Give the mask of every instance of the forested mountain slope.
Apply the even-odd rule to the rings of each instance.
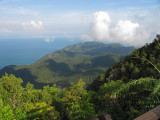
[[[0,76],[4,75],[6,73],[5,72],[9,74],[13,74],[17,77],[21,77],[24,81],[23,85],[24,85],[28,82],[34,84],[36,88],[41,88],[41,86],[48,84],[52,84],[54,83],[58,85],[58,86],[65,87],[69,86],[71,82],[75,83],[80,79],[82,79],[88,83],[91,83],[93,79],[95,79],[99,74],[103,72],[114,63],[118,61],[135,49],[132,47],[125,47],[119,44],[106,44],[94,42],[87,42],[85,43],[81,43],[74,45],[69,46],[45,56],[36,62],[32,64],[27,66],[28,65],[15,66],[13,65],[4,67],[0,72]]]
[[[136,50],[131,54],[125,57],[125,59],[118,62],[108,69],[95,80],[93,82],[89,87],[88,85],[88,92],[85,88],[85,82],[81,80],[76,84],[72,84],[70,87],[61,89],[57,88],[58,86],[54,85],[50,87],[48,85],[43,87],[43,89],[35,89],[33,84],[28,83],[25,87],[21,86],[23,80],[12,75],[5,74],[0,80],[0,119],[7,119],[11,120],[13,119],[28,120],[35,119],[50,120],[54,119],[59,120],[89,120],[96,116],[106,113],[110,115],[113,120],[132,120],[154,108],[160,104],[160,95],[159,62],[160,35],[158,35],[153,42],[140,48]],[[27,76],[30,75],[29,66],[9,66],[4,69],[8,69],[8,71],[13,71],[15,68],[20,73]],[[47,57],[53,57],[48,55],[30,66],[38,64],[36,69],[40,68],[39,66],[41,62],[48,60]],[[56,66],[55,65],[59,62],[54,62],[57,63],[52,65]],[[20,71],[23,70],[24,72]]]
[[[107,113],[111,116],[113,120],[132,120],[141,115],[145,113],[159,105],[160,105],[160,50],[160,35],[157,35],[153,42],[142,47],[136,50],[131,54],[125,57],[124,59],[110,67],[96,79],[87,87],[88,91],[88,92],[92,93],[92,103],[94,103],[96,112],[103,113]]]
[[[158,72],[155,67],[160,68],[160,35],[157,35],[157,36],[152,43],[144,45],[144,46],[138,49],[133,51],[132,54],[131,54],[127,56],[122,60],[121,61],[116,63],[110,67],[95,80],[94,81],[87,89],[98,90],[100,86],[101,85],[112,80],[121,80],[126,83],[130,81],[131,80],[138,79],[142,77],[147,77],[160,78],[160,74]]]

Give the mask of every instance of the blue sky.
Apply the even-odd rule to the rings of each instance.
[[[117,42],[130,45],[139,46],[143,45],[147,42],[150,42],[157,33],[160,33],[160,0],[0,0],[0,38],[42,38],[48,42],[53,42],[53,39],[60,37],[64,37],[72,39],[76,38],[80,38],[83,40],[90,41],[113,42]]]

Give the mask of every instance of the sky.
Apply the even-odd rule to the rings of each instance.
[[[54,42],[54,39],[62,37],[67,38],[73,40],[77,38],[81,39],[85,41],[95,41],[113,43],[119,43],[129,45],[137,46],[141,46],[148,42],[152,42],[156,35],[160,33],[160,0],[0,0],[0,38],[35,38],[43,38],[47,42]]]

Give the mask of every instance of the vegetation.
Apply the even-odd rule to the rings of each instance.
[[[139,49],[134,51],[133,53],[128,56],[125,57],[125,59],[109,68],[106,72],[102,74],[88,86],[88,90],[93,92],[94,94],[94,98],[92,102],[93,103],[94,103],[96,107],[96,113],[100,113],[107,112],[111,115],[113,120],[131,120],[146,112],[160,104],[160,78],[159,80],[160,73],[158,68],[160,68],[159,63],[160,54],[158,48],[159,50],[160,34],[159,36],[158,34],[153,43],[148,44],[143,47]]]
[[[94,105],[89,101],[91,101],[91,97],[89,93],[85,90],[83,88],[85,84],[84,82],[80,81],[76,84],[62,90],[56,88],[56,85],[51,86],[53,87],[45,86],[44,85],[43,89],[35,89],[33,85],[33,84],[28,83],[25,88],[21,86],[22,80],[23,79],[17,78],[13,75],[4,74],[6,75],[1,78],[0,79],[0,119],[3,120],[88,120],[95,116]]]
[[[6,74],[0,78],[0,119],[5,120],[39,120],[37,119],[46,120],[89,120],[94,117],[106,112],[110,115],[113,120],[132,120],[137,117],[155,107],[160,104],[160,81],[159,77],[160,75],[158,58],[160,58],[159,50],[160,46],[160,35],[158,35],[153,42],[135,51],[123,60],[109,68],[96,79],[94,80],[92,84],[88,85],[87,89],[88,90],[84,89],[85,83],[81,79],[77,84],[73,83],[69,88],[58,89],[55,84],[49,88],[49,85],[43,87],[43,89],[35,89],[33,84],[29,83],[23,88],[21,85],[23,81],[19,78],[17,78],[13,75]]]
[[[29,82],[35,85],[35,88],[42,88],[49,83],[51,87],[54,84],[63,88],[65,87],[69,87],[72,83],[77,83],[79,79],[83,79],[87,84],[90,84],[99,74],[103,72],[114,63],[118,61],[123,58],[123,56],[131,52],[134,48],[132,47],[126,47],[122,46],[119,44],[107,44],[92,42],[88,42],[86,43],[82,43],[70,46],[67,47],[61,50],[55,52],[51,54],[45,56],[36,62],[28,66],[24,65],[18,66],[8,66],[0,70],[0,76],[4,75],[6,73],[5,72],[9,74],[13,74],[17,77],[21,77],[24,81],[22,85],[23,86],[24,86]]]
[[[103,78],[101,77],[98,78],[93,81],[88,88],[88,89],[96,91],[100,88],[101,85],[112,80],[116,81],[117,80],[121,80],[125,83],[129,82],[131,80],[135,80],[141,78],[149,77],[153,78],[158,79],[160,78],[160,75],[158,71],[157,72],[157,68],[160,68],[160,61],[159,63],[160,55],[160,35],[157,35],[153,42],[142,47],[137,50],[135,50],[129,55],[124,58],[124,60],[120,60],[122,61],[116,63],[107,69],[106,72],[103,73]],[[102,76],[101,74],[100,76]]]

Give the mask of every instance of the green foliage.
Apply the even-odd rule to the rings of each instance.
[[[40,103],[36,103],[34,104],[32,103],[26,104],[25,109],[27,113],[27,119],[31,119],[38,120],[36,119],[49,120],[56,120],[60,118],[58,110],[57,112],[54,107],[48,105],[44,102]]]
[[[120,80],[115,81],[111,81],[102,85],[101,86],[98,92],[93,94],[92,99],[96,109],[98,109],[98,111],[97,112],[101,114],[106,112],[110,114],[113,120],[118,120],[116,119],[123,120],[132,120],[135,118],[160,104],[160,90],[159,88],[160,84],[159,79],[149,78],[140,78],[140,79],[129,81],[128,83],[124,83]]]
[[[160,82],[159,77],[160,79],[160,73],[159,71],[160,65],[159,61],[160,57],[160,53],[159,48],[160,44],[160,38],[158,34],[157,36],[153,42],[144,46],[143,47],[136,50],[131,54],[130,55],[125,57],[125,59],[117,63],[111,67],[107,69],[105,73],[101,74],[98,78],[93,81],[91,85],[89,85],[87,89],[89,90],[93,90],[92,93],[94,93],[92,97],[93,98],[92,102],[95,104],[95,108],[99,110],[97,112],[103,113],[106,112],[110,114],[113,120],[118,120],[116,119],[123,120],[131,120],[137,117],[155,107],[160,104]]]
[[[13,75],[9,75],[7,74],[1,78],[0,87],[1,91],[0,92],[0,119],[3,120],[40,120],[64,120],[68,119],[73,120],[83,120],[90,119],[95,116],[94,105],[89,101],[91,101],[91,97],[89,93],[85,90],[84,89],[85,81],[84,83],[81,79],[77,84],[73,84],[71,87],[61,90],[57,88],[56,89],[56,84],[49,88],[49,85],[43,87],[43,89],[35,89],[33,84],[29,83],[28,83],[24,89],[21,85],[22,81],[23,82],[20,78],[17,78]]]
[[[34,84],[35,88],[43,88],[43,86],[50,84],[51,87],[54,84],[63,88],[65,87],[69,87],[72,83],[77,83],[79,79],[83,79],[87,84],[90,84],[94,79],[98,77],[99,74],[103,72],[114,63],[120,60],[125,55],[131,52],[134,48],[132,47],[126,47],[122,46],[119,44],[106,44],[94,42],[89,42],[85,43],[82,43],[66,47],[65,48],[45,56],[36,62],[30,65],[14,66],[8,66],[1,70],[0,71],[0,76],[4,75],[6,71],[8,74],[13,74],[17,77],[21,77],[24,81],[23,86],[25,86],[29,82],[32,84]]]
[[[95,114],[93,104],[92,105],[89,101],[85,100],[81,100],[83,101],[76,101],[73,103],[71,103],[70,107],[68,107],[67,111],[68,109],[68,118],[71,120],[89,120],[95,116],[97,115]]]
[[[129,94],[131,93],[128,93],[129,91],[134,89],[136,92],[135,88],[136,89],[144,91],[144,89],[149,89],[147,90],[152,89],[152,83],[154,83],[155,79],[151,78],[140,78],[140,79],[132,81],[127,82],[129,83],[123,84],[124,85],[120,86],[118,90],[116,90],[115,95],[116,93],[118,97],[118,95],[123,96],[119,94],[125,94],[123,93]]]
[[[123,84],[117,89],[116,90],[113,94],[114,95],[116,95],[116,99],[118,100],[118,105],[119,103],[122,108],[126,108],[124,109],[123,109],[126,113],[126,118],[129,120],[131,120],[143,113],[148,111],[148,110],[153,108],[160,104],[159,97],[160,91],[158,86],[160,86],[160,81],[159,79],[147,78],[140,78],[140,79],[128,82],[129,83]],[[157,98],[159,99],[154,99]]]
[[[22,95],[23,87],[21,85],[22,81],[23,83],[22,79],[18,78],[17,78],[13,75],[4,74],[6,75],[1,77],[3,78],[0,78],[0,93],[1,97],[3,100],[4,102],[5,100],[4,105],[6,105],[6,103],[10,103],[11,104],[13,108],[17,106],[20,106],[21,99],[20,99]]]
[[[0,110],[3,106],[3,101],[4,100],[0,99]]]
[[[64,89],[64,98],[63,98],[65,102],[68,113],[68,118],[71,120],[85,120],[90,119],[95,116],[95,114],[94,107],[92,103],[90,103],[90,99],[91,99],[89,94],[88,94],[86,90],[83,89],[83,88],[85,84],[85,83],[80,80],[77,84],[70,87],[71,88]]]
[[[159,52],[160,45],[159,44],[160,40],[160,36],[158,34],[154,42],[139,49],[134,51],[131,55],[127,56],[125,59],[106,70],[106,72],[101,74],[88,88],[89,91],[85,90],[85,83],[81,80],[75,80],[71,86],[67,88],[62,89],[58,89],[55,84],[50,87],[49,85],[44,86],[43,89],[35,89],[33,84],[27,82],[25,89],[21,84],[23,83],[22,79],[18,78],[13,75],[6,74],[0,78],[0,119],[3,120],[56,120],[89,120],[94,117],[103,113],[109,113],[113,120],[131,120],[140,115],[155,107],[160,104],[160,76],[159,72],[160,64],[158,61],[160,57]],[[54,68],[49,68],[54,71],[56,68],[60,73],[68,70],[75,69],[72,65],[67,66],[62,63],[58,63],[60,66],[64,66],[64,71],[57,68],[57,64],[55,61],[49,61],[50,64],[47,62],[43,65],[53,65],[56,67]],[[72,47],[69,47],[61,51],[64,55],[71,56],[76,56],[70,51]],[[84,69],[87,65],[92,63],[88,61],[82,68],[77,67],[77,69],[81,69],[85,73]],[[75,50],[79,53],[81,49],[81,45],[78,45]],[[46,68],[39,67],[45,74],[47,76]],[[85,51],[85,54],[91,54],[95,57],[91,51]],[[76,75],[72,74],[72,79],[68,80],[71,82],[73,78],[76,79]],[[84,47],[88,47],[90,48],[89,44],[82,46]],[[56,52],[54,55],[58,56],[60,54]],[[96,64],[97,59],[93,60]],[[67,77],[67,74],[64,75]]]
[[[19,108],[18,108],[14,110],[10,105],[5,105],[7,106],[1,106],[0,110],[0,120],[25,120],[26,118],[26,113],[25,112],[21,112],[23,111]],[[2,101],[3,102],[1,99],[1,105],[3,104]]]
[[[3,120],[14,120],[15,118],[15,116],[11,107],[11,106],[8,105],[3,107],[0,109],[0,119]]]
[[[156,50],[159,48],[160,44],[160,39],[158,34],[153,42],[144,46],[136,50],[135,50],[129,55],[124,58],[125,59],[121,61],[108,68],[105,73],[102,73],[106,75],[105,76],[103,80],[101,78],[101,74],[99,78],[94,80],[88,89],[99,91],[97,90],[101,87],[100,86],[109,81],[114,80],[121,80],[126,83],[130,81],[131,79],[134,80],[141,78],[152,77],[159,80],[160,76],[158,68],[160,68],[160,62],[159,64],[160,54],[160,50]],[[99,83],[101,84],[96,84]],[[100,81],[102,82],[99,82]]]

